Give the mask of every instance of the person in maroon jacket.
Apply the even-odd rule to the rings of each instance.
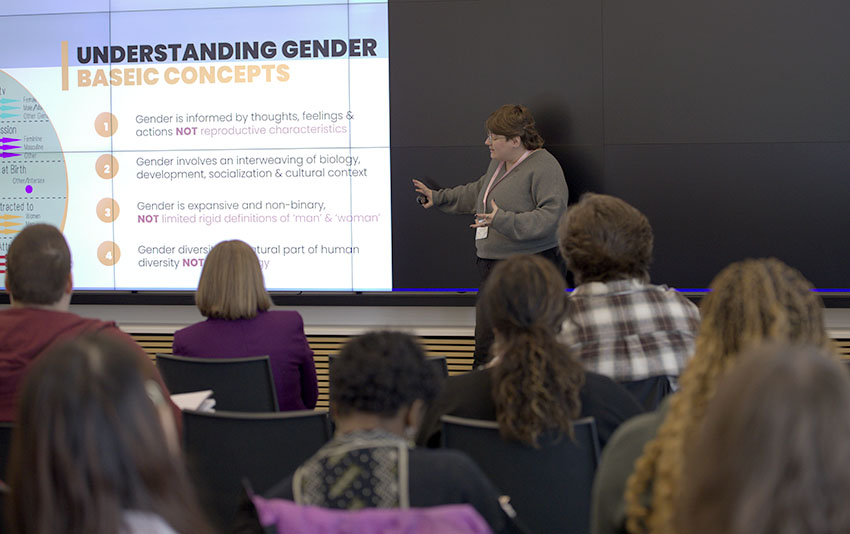
[[[71,271],[71,254],[65,238],[56,227],[46,224],[36,224],[25,227],[13,240],[7,252],[5,285],[10,297],[11,307],[0,311],[0,421],[13,421],[20,385],[25,375],[39,355],[59,341],[64,341],[88,333],[103,333],[114,336],[133,346],[139,358],[145,361],[144,365],[154,367],[150,358],[131,337],[119,329],[115,322],[81,317],[69,311],[73,285]],[[153,373],[163,390],[168,391],[158,372],[153,368]],[[179,410],[172,404],[179,425]]]
[[[197,307],[206,320],[176,331],[174,336],[173,353],[177,355],[207,358],[236,358],[268,355],[280,411],[312,409],[317,405],[318,389],[313,353],[305,336],[303,319],[297,311],[270,310],[272,302],[266,290],[259,260],[251,246],[240,240],[222,241],[214,246],[205,260],[195,298]]]

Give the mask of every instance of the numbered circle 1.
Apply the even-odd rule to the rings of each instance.
[[[118,125],[117,118],[112,114],[108,112],[103,112],[96,117],[94,126],[97,133],[103,137],[110,137],[117,131]]]
[[[119,168],[117,159],[112,154],[103,154],[96,159],[96,171],[99,176],[104,179],[112,179],[118,172]]]
[[[103,264],[107,266],[111,266],[118,262],[120,258],[120,248],[113,242],[109,241],[105,241],[98,246],[97,253],[98,260]]]
[[[103,198],[98,203],[96,208],[98,217],[102,222],[111,223],[118,217],[120,210],[118,203],[111,198]]]

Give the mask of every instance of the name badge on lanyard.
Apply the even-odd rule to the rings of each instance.
[[[506,171],[497,181],[496,178],[500,170],[505,166],[505,162],[501,162],[493,174],[485,191],[483,199],[483,213],[487,213],[487,199],[492,189],[507,177],[507,175],[531,154],[536,151],[526,150],[522,156],[510,167]],[[477,227],[475,238],[476,240],[487,239],[489,227]]]

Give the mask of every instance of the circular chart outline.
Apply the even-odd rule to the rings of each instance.
[[[65,185],[65,203],[59,230],[64,232],[64,227],[67,217],[70,195],[70,189],[67,162],[61,140],[56,128],[53,124],[47,111],[36,96],[22,83],[14,76],[4,69],[0,69],[0,73],[4,74],[10,78],[22,88],[34,99],[44,113],[57,141],[62,159],[62,164],[64,169]]]

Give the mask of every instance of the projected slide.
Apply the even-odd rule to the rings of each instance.
[[[41,1],[0,9],[0,255],[24,225],[44,221],[61,227],[73,249],[75,285],[81,289],[185,290],[195,288],[206,253],[219,240],[242,239],[256,248],[270,290],[391,290],[390,180],[387,9],[386,2],[111,1],[89,1],[74,3]]]

